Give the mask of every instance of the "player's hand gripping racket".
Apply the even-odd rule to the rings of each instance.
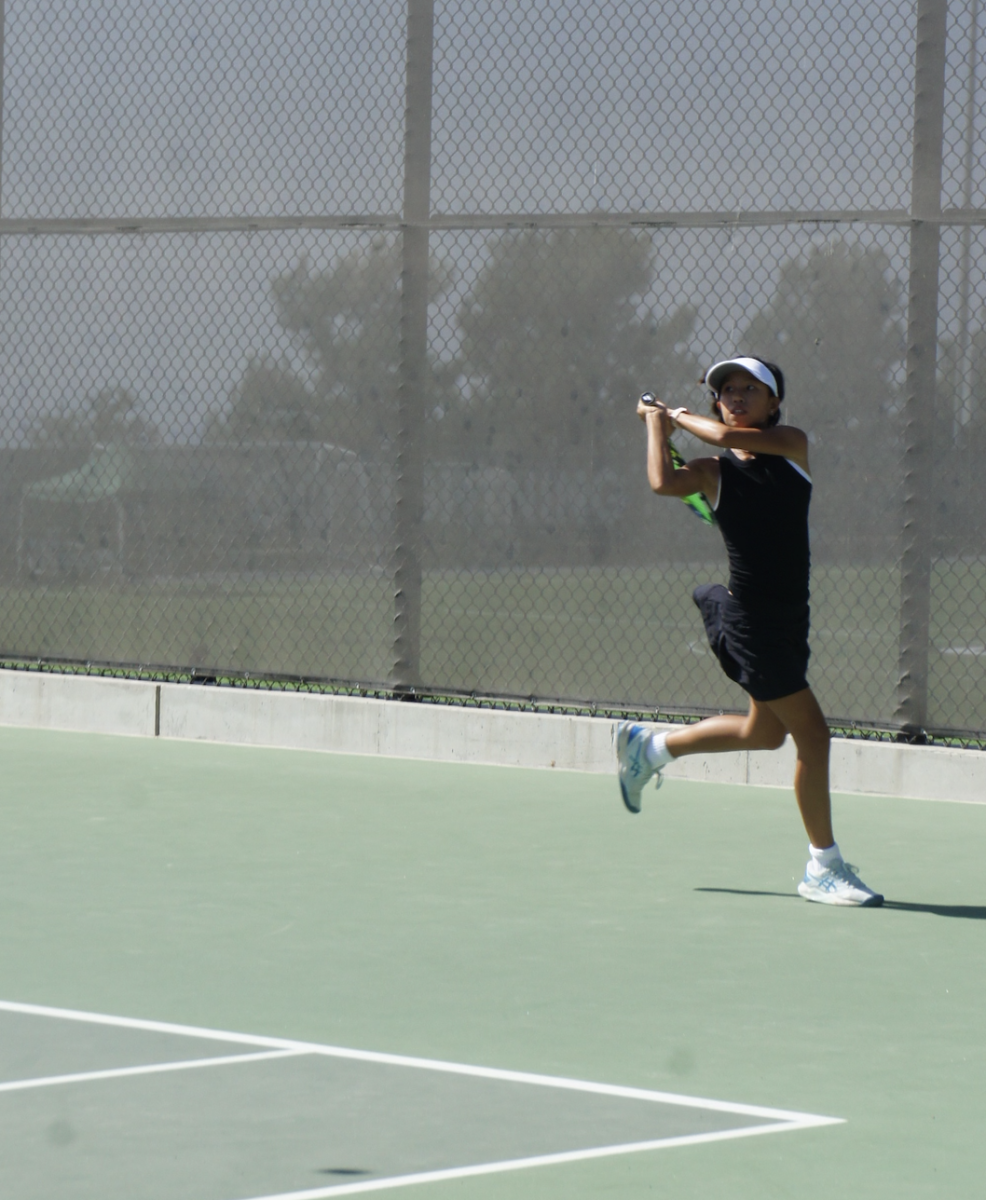
[[[681,498],[685,505],[706,524],[714,525],[716,520],[714,511],[703,493],[695,493]],[[686,466],[686,462],[669,437],[667,443],[672,461],[676,470]],[[658,404],[657,397],[652,393],[646,392],[641,395],[640,400],[645,405],[654,406]]]

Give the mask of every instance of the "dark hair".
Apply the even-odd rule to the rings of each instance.
[[[777,384],[777,397],[779,404],[783,401],[785,394],[785,385],[783,373],[777,365],[756,355],[743,355],[738,357],[752,358],[766,367],[773,375]],[[712,415],[721,422],[722,418],[719,409],[719,396],[714,391],[710,391]],[[768,419],[767,427],[775,426],[780,421],[780,411],[779,406]],[[705,382],[704,376],[701,382]]]

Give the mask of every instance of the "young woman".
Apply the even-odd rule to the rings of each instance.
[[[884,898],[867,887],[843,860],[833,836],[829,787],[829,730],[807,681],[809,613],[808,511],[811,494],[807,436],[802,430],[778,424],[785,386],[780,369],[756,357],[740,357],[715,364],[704,378],[712,393],[712,418],[641,401],[636,411],[647,427],[647,475],[654,493],[678,498],[702,492],[714,507],[729,557],[729,586],[703,585],[694,592],[711,646],[725,673],[751,696],[746,716],[720,715],[658,735],[639,723],[621,722],[615,728],[619,781],[624,803],[631,812],[640,812],[641,789],[653,775],[660,787],[662,767],[682,755],[779,748],[790,733],[796,745],[795,794],[809,839],[809,860],[798,892],[808,900],[837,905],[880,906]],[[724,452],[718,457],[698,458],[675,470],[667,440],[675,427]]]

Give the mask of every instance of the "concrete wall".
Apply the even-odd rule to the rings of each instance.
[[[515,712],[360,698],[133,681],[97,677],[0,670],[0,725],[266,746],[344,753],[605,773],[612,772],[611,721],[599,718]],[[836,791],[986,803],[986,752],[835,739],[832,746],[832,787]],[[669,778],[790,787],[795,755],[790,741],[780,751],[730,754],[682,760],[666,769]]]

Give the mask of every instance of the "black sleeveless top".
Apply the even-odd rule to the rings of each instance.
[[[812,484],[797,468],[782,456],[761,454],[742,461],[730,449],[720,456],[720,485],[716,515],[726,546],[730,567],[729,591],[746,608],[756,611],[794,611],[808,604],[810,559],[808,527],[808,514]]]

